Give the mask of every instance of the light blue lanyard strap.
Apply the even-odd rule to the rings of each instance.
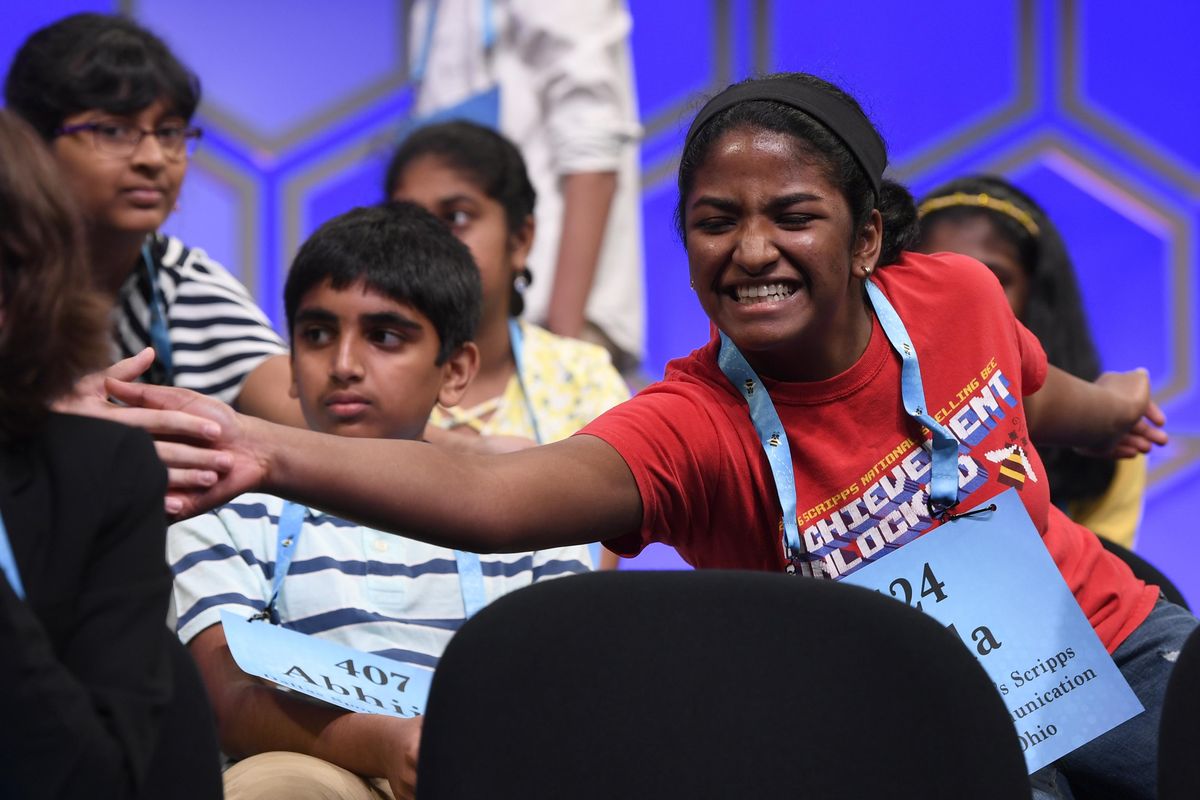
[[[156,269],[150,251],[149,242],[143,244],[141,252],[149,283],[150,303],[150,324],[149,333],[152,345],[159,361],[165,369],[167,382],[172,383],[174,377],[172,348],[164,302],[159,289]]]
[[[419,84],[424,78],[427,70],[438,12],[438,0],[430,0],[426,23],[421,45],[416,62],[412,65],[411,74],[412,81]],[[485,50],[490,50],[495,43],[496,33],[492,4],[491,0],[481,0],[482,28],[482,39]]]
[[[19,572],[2,517],[0,517],[0,567],[3,571],[11,587],[19,598],[24,598],[25,594]]]
[[[794,473],[788,439],[775,407],[760,379],[732,341],[721,331],[718,366],[729,381],[747,401],[750,416],[771,469],[782,511],[784,553],[789,562],[787,572],[812,574],[814,567],[802,559],[804,550],[797,522],[797,504]],[[878,287],[869,280],[866,285],[868,296],[887,338],[902,360],[901,391],[906,412],[914,419],[927,427],[933,435],[931,481],[929,504],[931,515],[935,516],[956,505],[958,489],[958,442],[945,428],[928,414],[916,351],[899,316]]]
[[[307,513],[305,506],[289,501],[285,501],[280,517],[277,535],[277,544],[271,597],[264,612],[258,616],[278,624],[277,601],[294,556],[301,533],[303,521]],[[483,580],[481,563],[478,554],[456,551],[455,555],[464,606],[468,619],[488,603]]]
[[[485,50],[489,50],[494,46],[497,34],[493,14],[493,5],[492,0],[481,0],[482,28],[483,35],[482,37]]]
[[[488,603],[482,573],[481,561],[478,554],[464,551],[455,551],[456,562],[459,575],[461,593],[466,617],[470,618]]]
[[[278,623],[277,603],[284,580],[290,568],[301,533],[303,521],[307,513],[305,506],[286,500],[280,513],[277,535],[277,543],[273,577],[272,594],[263,613],[271,622]]]
[[[437,16],[438,8],[438,0],[430,0],[424,33],[420,49],[418,53],[417,60],[412,66],[410,74],[413,82],[419,84],[424,78],[427,68]]]
[[[893,348],[902,359],[902,397],[905,409],[909,415],[932,432],[932,461],[929,503],[931,515],[936,516],[957,505],[958,485],[958,442],[952,434],[929,414],[916,350],[901,319],[880,288],[871,281],[866,281],[866,289],[885,334]]]
[[[508,321],[510,345],[514,359],[517,379],[524,398],[527,412],[534,434],[534,439],[539,445],[543,442],[535,411],[525,378],[523,351],[523,332],[517,319],[510,317]]]
[[[781,421],[768,393],[755,372],[725,333],[721,331],[718,365],[732,385],[746,398],[751,418],[769,463],[775,482],[783,517],[785,555],[789,561],[788,572],[794,572],[797,566],[803,563],[801,558],[804,552],[797,523],[797,503],[793,468],[788,440]]]

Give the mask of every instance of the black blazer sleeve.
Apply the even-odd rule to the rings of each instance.
[[[171,693],[171,677],[163,634],[170,577],[165,562],[165,520],[162,503],[166,474],[145,433],[99,421],[55,415],[39,440],[15,454],[6,452],[4,492],[0,504],[28,597],[21,602],[5,580],[0,587],[0,724],[0,741],[9,766],[0,772],[0,796],[31,798],[91,796],[120,798],[136,796],[148,769],[160,718]]]

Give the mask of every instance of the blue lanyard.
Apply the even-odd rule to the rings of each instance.
[[[416,63],[412,65],[411,74],[413,82],[420,83],[426,74],[435,28],[438,9],[438,0],[430,0],[427,18],[421,46]],[[482,28],[483,33],[482,42],[485,50],[491,49],[495,42],[496,36],[495,24],[492,9],[492,0],[481,0]]]
[[[746,398],[751,418],[772,471],[783,516],[783,543],[789,573],[814,574],[812,565],[803,559],[804,550],[797,521],[795,479],[788,440],[783,425],[764,385],[733,342],[721,331],[718,365],[731,384]],[[904,406],[908,415],[929,429],[933,436],[930,494],[928,503],[931,515],[938,516],[957,505],[958,483],[958,442],[949,431],[928,414],[916,350],[898,314],[878,287],[869,280],[866,284],[868,297],[890,343],[902,360],[902,393]]]
[[[543,442],[531,396],[528,390],[528,385],[525,379],[523,353],[523,332],[517,319],[510,317],[508,321],[510,340],[510,345],[514,359],[517,379],[524,398],[528,416],[534,433],[534,439],[539,445]]]
[[[264,618],[279,625],[277,602],[286,576],[290,568],[302,529],[303,521],[308,511],[305,506],[285,500],[280,516],[277,535],[277,545],[271,597],[266,608],[257,618]],[[461,591],[466,617],[470,618],[488,603],[483,579],[479,554],[460,551],[455,551]]]
[[[906,412],[913,419],[926,427],[932,435],[931,489],[928,504],[933,515],[938,516],[956,506],[958,493],[958,457],[959,447],[957,439],[928,413],[926,400],[916,350],[901,319],[880,288],[871,281],[866,281],[867,293],[887,338],[902,360],[902,398]]]
[[[156,269],[150,253],[149,243],[144,243],[141,251],[144,264],[146,268],[150,294],[150,324],[149,335],[158,360],[164,366],[167,384],[173,383],[174,374],[172,349],[166,317],[165,305],[159,289],[156,277]]]
[[[23,586],[4,523],[0,516],[0,568],[4,573],[11,587],[19,598],[24,598],[25,594]]]
[[[279,624],[277,602],[285,578],[290,568],[302,529],[303,520],[306,514],[306,507],[286,500],[281,511],[277,534],[277,545],[273,576],[272,594],[263,613],[273,624]]]

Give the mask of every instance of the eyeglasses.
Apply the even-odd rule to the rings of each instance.
[[[167,125],[151,130],[116,122],[90,122],[61,127],[55,131],[55,135],[69,135],[79,133],[89,133],[96,152],[109,156],[126,158],[132,155],[147,135],[154,135],[165,157],[169,160],[176,161],[193,154],[202,135],[201,128],[178,125]]]

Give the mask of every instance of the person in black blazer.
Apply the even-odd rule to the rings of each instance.
[[[164,556],[166,474],[147,433],[107,421],[51,412],[50,404],[85,374],[108,363],[106,306],[92,288],[83,252],[81,223],[50,155],[31,128],[8,111],[0,110],[0,511],[15,563],[15,575],[0,572],[0,745],[6,766],[0,770],[1,797],[220,797],[218,759],[205,700],[194,669],[164,625],[171,580]]]

